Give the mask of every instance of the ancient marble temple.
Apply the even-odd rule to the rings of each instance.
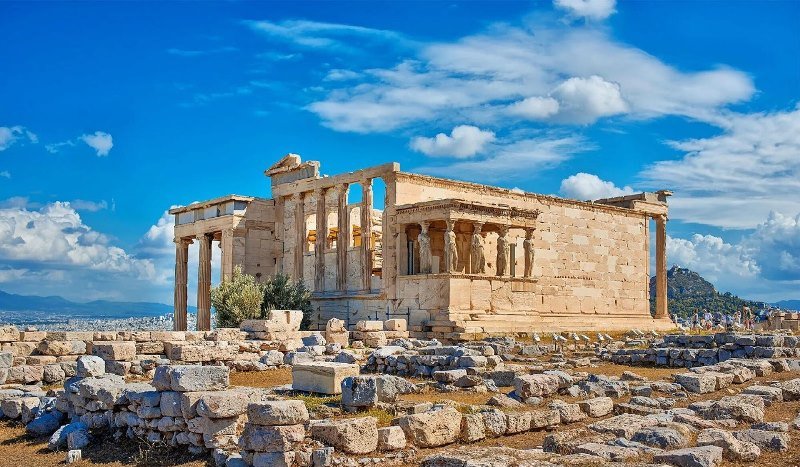
[[[188,245],[199,242],[198,295],[198,330],[210,328],[211,251],[215,241],[221,249],[221,277],[229,277],[236,265],[261,280],[280,271],[303,281],[313,290],[314,326],[322,326],[333,316],[352,326],[361,319],[407,318],[411,335],[457,340],[491,334],[565,330],[667,329],[672,326],[667,316],[665,247],[668,191],[588,201],[572,200],[404,172],[396,162],[331,176],[320,176],[320,163],[289,154],[264,172],[271,181],[272,199],[231,195],[170,210],[175,217],[175,326],[178,331],[186,328],[187,280]],[[651,220],[656,222],[656,316],[649,313],[650,240]],[[380,185],[383,203],[375,203],[374,186]]]

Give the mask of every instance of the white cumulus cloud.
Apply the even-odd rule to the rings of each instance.
[[[468,158],[473,156],[482,151],[486,145],[495,140],[495,134],[491,131],[482,130],[478,127],[467,125],[461,125],[453,128],[449,136],[443,133],[440,133],[433,137],[415,137],[410,144],[411,148],[430,156],[450,156],[458,158]]]
[[[628,106],[621,94],[619,85],[608,81],[597,75],[593,75],[587,78],[574,77],[567,80],[557,86],[552,94],[559,102],[559,110],[557,114],[560,120],[572,123],[581,123],[585,124],[592,123],[601,117],[610,116],[624,113],[628,111]]]
[[[612,182],[603,180],[596,175],[582,172],[568,177],[561,182],[560,189],[560,194],[566,197],[581,200],[591,200],[633,194],[634,190],[630,186],[618,187]]]
[[[509,106],[509,112],[512,114],[535,120],[544,120],[558,113],[560,106],[559,102],[555,99],[551,97],[532,96],[524,99]]]
[[[0,209],[0,258],[6,261],[30,262],[52,267],[78,267],[101,271],[120,273],[140,279],[158,280],[158,276],[152,262],[135,258],[120,248],[111,244],[109,238],[85,225],[76,210],[64,202],[53,202],[38,210],[29,210],[24,207],[12,207]]]
[[[97,131],[93,134],[85,134],[80,137],[81,140],[96,151],[97,156],[107,156],[109,153],[113,146],[113,139],[111,135],[105,132]]]
[[[777,212],[773,212],[751,232],[744,235],[737,241],[728,242],[719,236],[696,234],[687,239],[668,236],[667,253],[669,262],[695,270],[715,284],[720,291],[735,291],[742,296],[767,301],[794,298],[793,292],[800,289],[800,213],[793,217]]]
[[[616,0],[554,0],[553,2],[555,7],[564,10],[570,15],[574,17],[580,17],[592,20],[603,20],[615,13]]]

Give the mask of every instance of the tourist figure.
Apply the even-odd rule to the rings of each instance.
[[[710,330],[713,324],[713,316],[710,312],[706,310],[704,314],[704,316],[705,326],[706,330]]]
[[[744,306],[743,309],[743,313],[745,320],[745,328],[748,330],[753,330],[754,324],[753,314],[751,310],[748,306]]]
[[[482,223],[475,223],[471,241],[470,260],[470,265],[471,267],[470,272],[473,274],[481,274],[485,273],[485,261],[483,249],[483,239],[481,233]]]
[[[691,329],[694,330],[699,329],[700,325],[700,321],[699,312],[696,311],[693,316],[691,324]]]

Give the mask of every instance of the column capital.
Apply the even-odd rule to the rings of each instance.
[[[419,224],[422,230],[422,231],[427,233],[428,230],[430,225],[430,221],[426,220],[422,221],[420,221]]]
[[[187,246],[193,243],[193,239],[191,238],[183,237],[181,238],[175,238],[174,237],[173,242],[178,245],[185,245]]]

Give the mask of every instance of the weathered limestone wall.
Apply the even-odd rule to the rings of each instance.
[[[398,281],[398,297],[408,302],[418,290],[419,319],[441,307],[447,310],[447,317],[457,324],[455,332],[494,332],[503,329],[590,329],[599,327],[607,329],[626,329],[632,327],[662,327],[650,319],[647,289],[648,280],[649,246],[646,214],[531,194],[520,194],[498,188],[409,174],[398,174],[396,186],[398,205],[441,199],[455,198],[487,204],[491,203],[541,211],[534,236],[535,258],[532,283],[501,279],[472,277],[432,280],[423,276],[401,277]],[[487,277],[494,275],[497,233],[486,234],[484,245]],[[516,245],[515,268],[519,277],[524,264],[521,229],[509,233]],[[431,235],[434,264],[443,264],[443,244],[434,231]],[[467,253],[469,233],[461,231],[457,236],[461,251]],[[434,326],[446,324],[440,314],[432,317]],[[467,254],[461,253],[459,269],[463,269]],[[420,322],[412,317],[410,323],[412,330]],[[448,292],[437,296],[442,289]]]

